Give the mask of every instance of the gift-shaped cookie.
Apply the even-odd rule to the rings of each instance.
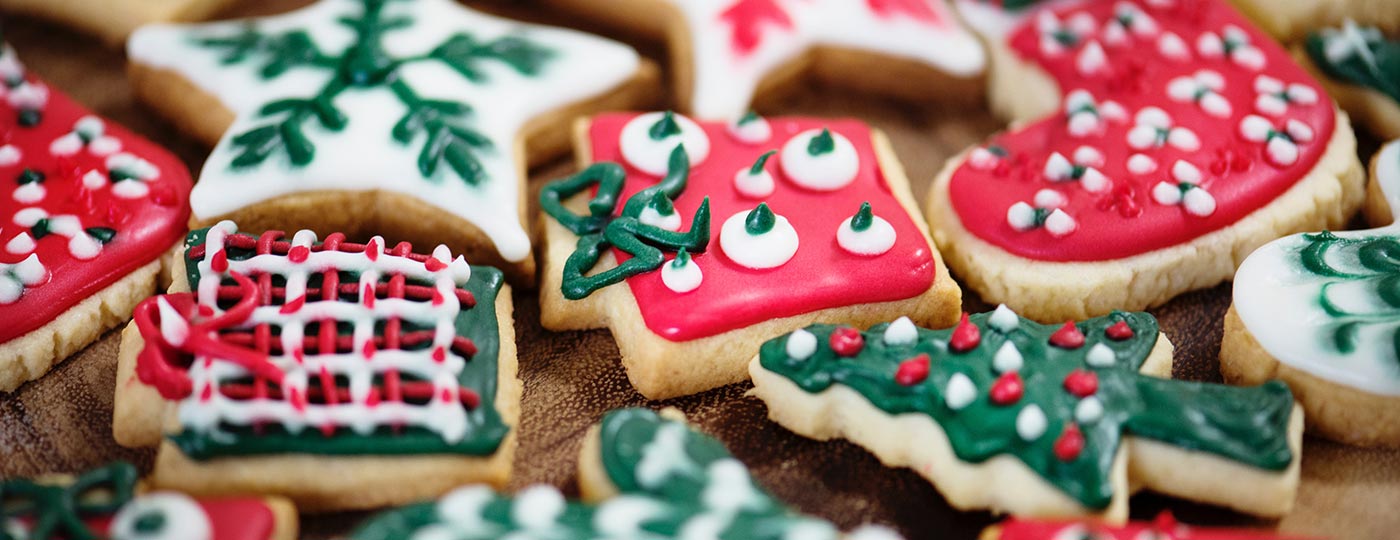
[[[579,129],[581,162],[594,163],[576,176],[548,184],[541,193],[546,247],[541,294],[542,322],[547,329],[611,328],[630,380],[642,395],[655,399],[690,394],[746,379],[745,362],[762,341],[814,322],[838,322],[863,326],[907,312],[921,323],[937,326],[955,322],[961,296],[931,244],[900,167],[883,136],[859,121],[750,116],[736,125],[693,121],[679,114],[603,114]]]
[[[1225,319],[1225,334],[1221,349],[1221,371],[1228,382],[1254,384],[1273,377],[1289,382],[1308,414],[1308,430],[1342,442],[1365,445],[1400,446],[1400,322],[1400,299],[1393,291],[1400,269],[1395,257],[1400,251],[1400,228],[1394,212],[1400,209],[1400,142],[1391,142],[1375,155],[1372,164],[1372,184],[1368,190],[1367,213],[1373,223],[1387,226],[1363,231],[1305,233],[1282,238],[1255,250],[1241,266],[1234,282],[1233,303]]]
[[[138,482],[137,470],[131,464],[119,462],[75,476],[56,475],[34,479],[12,479],[0,483],[0,498],[6,502],[0,514],[0,537],[12,540],[85,539],[136,540],[294,540],[298,527],[296,510],[283,499],[239,497],[193,498],[182,493],[166,491],[146,492]]]
[[[286,238],[281,232],[241,233],[231,221],[190,233],[171,293],[142,302],[121,343],[113,429],[118,442],[128,446],[160,446],[150,483],[191,493],[263,493],[287,496],[305,511],[366,508],[431,498],[469,481],[504,486],[511,469],[521,388],[517,377],[509,291],[498,269],[470,265],[441,245],[429,254],[415,253],[409,243],[389,244],[377,236],[364,244],[351,243],[338,233],[321,239],[306,229]]]
[[[1304,54],[1300,54],[1319,76],[1329,94],[1335,98],[1340,106],[1354,116],[1373,133],[1385,138],[1400,138],[1400,39],[1385,36],[1378,27],[1362,26],[1348,20],[1338,27],[1328,28],[1309,34],[1303,46]]]
[[[722,443],[687,426],[685,421],[644,409],[622,409],[609,412],[587,435],[579,464],[579,483],[586,502],[569,502],[552,486],[532,486],[511,497],[482,486],[464,487],[435,502],[414,505],[373,517],[350,536],[355,540],[391,540],[415,538],[492,540],[514,538],[643,538],[651,540],[701,538],[837,540],[898,540],[899,535],[883,527],[866,526],[844,535],[828,521],[795,513],[756,484],[743,463],[732,457]]]
[[[0,44],[0,177],[6,182],[0,190],[0,330],[0,392],[7,392],[46,373],[52,366],[96,340],[102,333],[125,321],[137,303],[155,291],[164,260],[184,235],[190,180],[186,166],[162,148],[96,116],[26,71],[11,47]]]
[[[1228,281],[1242,258],[1259,245],[1288,233],[1342,225],[1360,204],[1363,181],[1350,124],[1314,81],[1287,53],[1221,0],[1126,0],[1048,5],[1021,10],[1019,17],[1003,8],[967,1],[960,3],[988,38],[995,65],[990,96],[995,110],[1025,122],[954,159],[936,179],[927,208],[935,236],[953,271],[990,303],[1005,303],[1037,321],[1055,322],[1159,305],[1182,293]]]
[[[670,48],[676,95],[682,109],[703,120],[734,120],[740,118],[755,100],[818,78],[865,91],[924,102],[935,96],[964,100],[980,94],[985,53],[975,36],[964,30],[945,3],[937,0],[727,0],[707,2],[680,0],[549,0],[545,3],[628,31],[666,39]]]
[[[909,467],[932,482],[955,508],[1002,511],[1028,517],[1097,516],[1115,524],[1127,520],[1129,496],[1138,489],[1147,489],[1265,516],[1279,516],[1290,511],[1298,482],[1303,416],[1287,385],[1277,381],[1250,388],[1170,380],[1172,348],[1150,314],[1120,312],[1076,323],[1043,326],[1000,306],[996,311],[965,317],[953,328],[935,331],[918,328],[905,317],[863,332],[844,326],[815,325],[765,343],[750,365],[756,395],[766,403],[771,419],[801,435],[820,440],[844,437],[876,454],[885,465]]]
[[[570,121],[583,112],[644,105],[650,97],[656,72],[626,46],[579,33],[524,24],[476,13],[452,0],[323,0],[296,12],[242,21],[142,27],[128,43],[136,95],[215,148],[191,197],[192,227],[204,227],[228,218],[255,230],[314,230],[322,234],[341,232],[360,242],[375,234],[420,245],[445,244],[474,261],[503,268],[517,283],[535,278],[530,239],[524,228],[525,164],[544,162],[568,149]]]

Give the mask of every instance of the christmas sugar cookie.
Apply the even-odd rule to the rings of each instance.
[[[1350,126],[1317,84],[1280,48],[1220,0],[1143,0],[1089,3],[1065,8],[1046,7],[1022,12],[1019,25],[985,25],[993,54],[992,101],[999,111],[1026,122],[951,161],[934,183],[928,208],[934,236],[954,272],[989,302],[1006,303],[1032,319],[1054,322],[1158,305],[1181,293],[1229,280],[1238,262],[1256,246],[1285,234],[1342,224],[1360,204],[1364,182]]]
[[[762,341],[817,321],[864,326],[904,313],[925,324],[944,327],[955,322],[961,295],[931,244],[901,168],[883,136],[859,121],[752,117],[737,125],[696,121],[670,112],[602,115],[579,127],[581,161],[595,163],[576,176],[548,184],[541,193],[546,247],[541,293],[542,324],[553,331],[610,327],[631,383],[651,400],[686,395],[746,379],[745,362]]]
[[[975,36],[963,29],[944,2],[936,0],[621,0],[602,2],[590,0],[549,0],[548,4],[637,33],[667,40],[671,53],[676,96],[684,110],[701,119],[737,120],[747,111],[755,98],[798,84],[808,76],[866,91],[924,101],[936,96],[970,99],[980,94],[985,53]]]
[[[0,0],[0,10],[8,14],[22,14],[44,18],[76,28],[114,44],[123,42],[138,26],[159,22],[192,21],[207,18],[227,6],[234,4],[233,0]]]
[[[321,239],[307,229],[288,237],[277,230],[255,235],[224,222],[190,233],[170,293],[142,302],[124,335],[119,359],[113,430],[116,441],[127,446],[160,446],[150,482],[157,487],[196,494],[257,493],[285,496],[309,511],[370,508],[430,498],[470,481],[503,486],[511,470],[521,389],[517,376],[509,291],[498,269],[470,265],[443,246],[421,255],[409,243],[388,244],[379,236],[359,245],[336,233]]]
[[[1384,138],[1400,138],[1400,40],[1386,37],[1377,27],[1359,25],[1348,19],[1341,27],[1323,29],[1308,36],[1303,48],[1310,67],[1317,72],[1327,91],[1339,104],[1372,132]]]
[[[1164,512],[1151,521],[1132,522],[1124,525],[1113,525],[1095,521],[1054,519],[1048,520],[1024,519],[1014,517],[986,529],[980,537],[981,540],[1286,540],[1293,537],[1285,536],[1266,530],[1229,527],[1204,527],[1190,526],[1179,522],[1168,512]]]
[[[1309,414],[1309,430],[1332,439],[1353,444],[1400,447],[1400,300],[1391,292],[1399,271],[1392,254],[1400,249],[1400,227],[1391,211],[1400,207],[1400,143],[1392,142],[1377,153],[1372,164],[1373,179],[1368,195],[1368,213],[1374,220],[1384,213],[1389,226],[1363,231],[1306,233],[1277,240],[1252,253],[1236,275],[1232,308],[1227,312],[1221,354],[1221,370],[1228,381],[1251,385],[1274,377],[1288,382]]]
[[[1353,19],[1369,25],[1378,25],[1390,31],[1400,31],[1400,12],[1393,0],[1233,0],[1234,4],[1265,30],[1283,42],[1291,42],[1301,39],[1308,33],[1329,25],[1339,25],[1347,19]]]
[[[0,333],[0,392],[8,392],[44,374],[56,363],[84,348],[103,333],[126,320],[137,302],[155,292],[162,265],[185,231],[190,180],[186,167],[166,150],[94,115],[63,94],[27,72],[9,46],[0,44],[0,189]]]
[[[1034,518],[1090,516],[1120,524],[1128,517],[1128,497],[1141,488],[1263,516],[1278,517],[1290,511],[1298,482],[1303,413],[1285,384],[1275,381],[1248,388],[1170,380],[1172,348],[1150,314],[1121,312],[1076,323],[1042,325],[1017,315],[1004,305],[991,312],[965,317],[953,328],[935,331],[918,328],[905,317],[863,332],[847,326],[815,325],[765,343],[750,365],[756,395],[766,403],[770,418],[798,434],[819,440],[845,438],[872,451],[886,466],[908,467],[930,480],[956,509],[986,509]]]
[[[355,540],[397,540],[401,539],[484,540],[516,538],[564,538],[575,539],[634,538],[651,540],[709,538],[836,540],[897,540],[899,536],[886,528],[866,526],[846,535],[826,520],[797,514],[755,484],[744,464],[733,458],[721,443],[688,427],[682,419],[665,418],[647,409],[620,409],[605,414],[600,426],[589,431],[580,460],[580,487],[589,503],[567,501],[554,487],[542,485],[527,488],[512,496],[500,494],[484,486],[466,486],[435,502],[415,505],[375,516],[350,536]]]
[[[135,467],[127,463],[116,463],[75,476],[53,476],[36,479],[12,479],[0,483],[0,496],[6,503],[0,514],[0,537],[12,540],[84,539],[137,540],[294,540],[297,533],[297,515],[292,505],[279,498],[193,498],[182,493],[166,491],[145,492],[139,484]]]
[[[199,228],[230,218],[254,230],[307,228],[325,234],[338,230],[361,242],[376,234],[421,245],[445,244],[478,263],[501,267],[518,283],[534,280],[530,238],[523,225],[526,163],[544,161],[568,148],[570,120],[593,110],[634,106],[648,101],[655,73],[629,47],[576,32],[528,25],[480,14],[449,0],[323,0],[301,10],[272,17],[197,25],[161,25],[142,28],[128,43],[136,94],[189,132],[215,145],[191,197],[192,225]]]

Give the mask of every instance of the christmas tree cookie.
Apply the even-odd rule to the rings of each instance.
[[[1400,142],[1391,142],[1375,155],[1371,166],[1372,182],[1368,190],[1367,213],[1374,224],[1389,223],[1382,228],[1360,231],[1307,233],[1282,238],[1259,249],[1248,257],[1234,280],[1233,304],[1225,319],[1225,334],[1221,350],[1221,371],[1229,382],[1252,385],[1274,377],[1288,382],[1308,414],[1309,431],[1350,444],[1400,447],[1400,300],[1393,291],[1400,269],[1394,256],[1400,248],[1400,229],[1393,211],[1400,208]]]
[[[1308,36],[1303,48],[1308,65],[1317,73],[1329,95],[1333,96],[1340,105],[1374,133],[1385,138],[1400,138],[1400,40],[1388,38],[1376,27],[1358,25],[1348,19],[1340,27],[1323,29]]]
[[[545,244],[541,294],[542,324],[553,331],[608,327],[616,339],[628,377],[641,394],[654,400],[687,395],[746,379],[746,361],[764,340],[815,322],[842,323],[863,327],[905,313],[924,324],[941,327],[955,323],[961,296],[928,237],[900,166],[883,136],[859,121],[748,116],[742,123],[697,122],[675,113],[601,114],[579,129],[581,161],[593,164],[577,175],[548,184],[540,193]]]
[[[0,392],[8,392],[45,374],[53,365],[90,344],[103,333],[126,320],[137,303],[154,292],[171,249],[182,239],[188,214],[187,201],[191,184],[187,169],[177,158],[158,146],[96,116],[65,95],[27,72],[12,48],[0,42],[0,191]]]
[[[670,47],[676,94],[682,109],[703,120],[735,120],[741,118],[755,100],[817,79],[871,92],[922,102],[938,96],[970,102],[980,96],[985,53],[974,35],[962,28],[948,6],[939,0],[613,0],[549,0],[545,3],[628,32],[667,40]]]
[[[484,486],[466,486],[435,502],[414,505],[373,517],[350,536],[354,540],[438,539],[443,540],[490,540],[514,538],[621,539],[655,540],[706,538],[740,538],[748,540],[897,540],[899,536],[886,528],[866,526],[846,535],[826,520],[797,514],[755,484],[744,464],[733,458],[720,442],[692,429],[684,421],[643,409],[622,409],[609,412],[587,437],[579,466],[581,488],[589,502],[568,502],[553,486],[532,486],[512,496],[500,494]]]
[[[1151,521],[1136,521],[1122,525],[1111,525],[1095,521],[1077,520],[1046,520],[1011,518],[985,530],[979,540],[1286,540],[1299,537],[1284,536],[1267,530],[1229,527],[1201,527],[1191,526],[1178,522],[1170,512],[1163,512]]]
[[[498,269],[470,265],[441,245],[428,254],[415,253],[409,243],[388,244],[378,236],[363,244],[347,242],[341,233],[323,238],[305,229],[287,238],[282,232],[242,233],[231,221],[190,233],[169,294],[143,301],[123,336],[119,359],[113,430],[117,442],[130,447],[160,445],[150,483],[195,494],[260,493],[284,496],[310,511],[370,508],[432,498],[470,481],[504,486],[511,470],[520,397],[509,290]]]
[[[191,198],[193,228],[231,219],[253,229],[340,231],[361,242],[376,234],[421,245],[445,244],[479,263],[503,268],[514,282],[529,283],[535,278],[530,238],[524,227],[525,165],[546,161],[568,149],[568,126],[577,115],[597,110],[645,105],[650,99],[656,72],[629,47],[576,32],[523,24],[477,13],[451,0],[323,0],[295,12],[247,20],[195,25],[158,25],[141,28],[127,44],[136,94],[187,131],[215,146]]]
[[[74,477],[57,475],[35,479],[12,479],[0,482],[0,499],[6,503],[0,510],[0,537],[9,540],[44,540],[57,539],[90,540],[294,540],[298,532],[296,509],[282,499],[241,497],[197,498],[170,491],[145,492],[139,482],[136,468],[130,464],[118,462]]]
[[[1080,322],[1044,325],[1022,318],[1003,305],[992,312],[965,317],[953,328],[935,331],[918,328],[905,317],[863,332],[847,326],[814,325],[765,343],[750,365],[755,394],[767,404],[771,419],[801,435],[820,440],[845,438],[872,451],[887,466],[909,467],[931,481],[956,509],[989,509],[1032,518],[1090,516],[1119,524],[1128,518],[1128,496],[1142,488],[1264,516],[1281,516],[1290,510],[1298,482],[1303,416],[1287,386],[1277,380],[1249,388],[1170,380],[1172,348],[1150,314],[1122,312]]]
[[[999,17],[969,17],[988,39],[994,66],[990,89],[993,109],[1019,123],[953,160],[935,180],[927,207],[935,237],[952,270],[989,302],[1006,304],[1033,319],[1050,322],[1104,315],[1116,309],[1136,310],[1162,304],[1181,293],[1225,282],[1250,250],[1281,235],[1343,224],[1361,203],[1364,181],[1350,124],[1315,82],[1283,49],[1253,27],[1223,0],[1126,0],[1113,2],[1047,3],[1015,10],[979,4],[980,13]]]

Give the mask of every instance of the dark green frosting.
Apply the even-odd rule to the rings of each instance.
[[[1369,309],[1360,309],[1355,306],[1347,307],[1333,300],[1329,290],[1338,283],[1328,283],[1321,288],[1318,301],[1323,310],[1333,318],[1324,327],[1337,351],[1346,355],[1356,351],[1362,328],[1373,325],[1391,323],[1400,319],[1400,241],[1394,237],[1381,235],[1343,238],[1328,232],[1302,235],[1304,243],[1299,253],[1299,260],[1304,270],[1319,276],[1369,283],[1379,303]],[[1391,347],[1400,355],[1400,328],[1390,330]]]
[[[786,352],[788,336],[773,339],[761,346],[761,366],[790,380],[806,392],[818,393],[836,384],[850,388],[888,414],[918,413],[928,416],[944,429],[955,453],[961,461],[979,463],[1000,455],[1013,455],[1058,489],[1089,508],[1104,509],[1115,495],[1108,478],[1123,434],[1152,439],[1180,448],[1203,451],[1263,469],[1281,471],[1293,461],[1286,434],[1294,401],[1288,387],[1277,381],[1252,389],[1143,376],[1139,371],[1158,339],[1158,322],[1149,314],[1117,312],[1076,324],[1085,339],[1082,346],[1067,349],[1049,342],[1061,325],[1043,325],[1018,317],[1016,328],[1006,333],[988,324],[991,313],[972,315],[969,322],[980,330],[980,343],[963,353],[954,352],[948,347],[955,331],[919,329],[916,343],[891,347],[882,339],[888,324],[878,324],[863,334],[864,347],[851,357],[837,356],[829,338],[837,326],[815,325],[804,330],[816,336],[817,350],[809,359],[793,359]],[[1019,371],[1025,393],[1019,400],[1001,406],[992,402],[990,390],[1001,375],[993,367],[994,354],[1009,340],[1024,358]],[[1066,377],[1076,371],[1094,373],[1098,390],[1092,395],[1102,403],[1102,416],[1091,422],[1076,422],[1075,410],[1081,398],[1066,390]],[[1027,442],[1015,427],[1022,408],[1033,404],[1041,408],[1047,420],[1045,432]],[[975,398],[957,411],[948,405],[945,390],[954,374],[964,374],[976,388]],[[931,358],[927,378],[907,386],[895,381],[902,362],[922,354]],[[1062,459],[1055,451],[1056,442],[1072,422],[1083,432],[1084,448],[1073,459]],[[1088,352],[1100,343],[1113,352],[1113,364],[1096,367],[1086,362]],[[1109,338],[1104,331],[1120,321],[1132,330],[1132,337],[1120,341]]]
[[[20,478],[0,482],[0,527],[0,540],[45,540],[53,538],[72,540],[100,540],[106,537],[98,531],[91,530],[84,520],[110,517],[132,499],[138,478],[137,469],[129,463],[117,462],[78,476],[71,484],[53,485]],[[12,537],[3,525],[11,519],[17,519],[27,522],[27,535],[19,538]]]
[[[600,430],[602,462],[605,472],[620,495],[596,505],[569,502],[548,520],[548,527],[532,529],[533,537],[569,539],[610,538],[633,538],[655,540],[678,538],[689,527],[715,525],[718,537],[725,540],[780,540],[797,537],[806,540],[835,540],[838,530],[828,522],[797,515],[752,483],[752,479],[721,443],[686,426],[683,422],[665,419],[647,409],[622,409],[605,414]],[[463,516],[457,508],[450,516],[438,503],[425,503],[387,512],[369,520],[352,534],[353,540],[398,540],[410,538],[429,526],[463,531],[458,536],[482,540],[503,538],[523,530],[518,514],[540,513],[543,505],[527,496],[508,497],[478,488],[466,488],[486,497],[476,515]],[[616,534],[620,515],[634,516],[637,529],[627,534]]]
[[[185,430],[168,438],[186,454],[196,460],[233,456],[291,453],[337,455],[455,454],[488,455],[494,453],[510,430],[495,407],[498,388],[499,332],[495,303],[504,281],[502,272],[492,267],[471,266],[471,279],[462,288],[475,296],[476,307],[460,311],[455,323],[458,335],[472,339],[478,350],[466,363],[458,378],[461,386],[475,390],[481,396],[479,405],[466,412],[467,435],[456,443],[447,443],[437,433],[421,428],[408,427],[397,429],[383,427],[365,436],[346,428],[338,429],[331,437],[312,427],[293,434],[278,426],[264,425],[259,432],[250,426],[221,425],[218,437],[205,432]],[[192,290],[197,290],[200,277],[196,259],[191,256],[193,248],[203,244],[208,228],[192,231],[186,238],[186,275]],[[226,253],[230,261],[244,260],[253,256],[252,251],[226,246]],[[359,281],[358,273],[341,272],[342,283]],[[308,279],[308,287],[319,287],[320,277],[314,274]],[[428,330],[405,321],[403,331]],[[347,335],[352,329],[345,327],[340,331]]]
[[[1400,41],[1387,39],[1375,28],[1365,27],[1349,27],[1341,30],[1329,29],[1310,34],[1306,40],[1305,48],[1313,63],[1329,77],[1350,84],[1365,87],[1382,93],[1400,103]],[[1346,54],[1328,55],[1328,48],[1347,51]]]

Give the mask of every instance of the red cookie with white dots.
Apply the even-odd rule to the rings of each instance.
[[[1016,11],[968,0],[958,4],[974,27],[986,35],[993,51],[992,102],[994,110],[1023,123],[952,160],[934,182],[928,207],[935,238],[954,272],[989,302],[1005,303],[1032,318],[1049,322],[1103,315],[1115,309],[1137,310],[1159,305],[1182,293],[1227,281],[1248,252],[1268,241],[1294,232],[1342,226],[1361,205],[1365,184],[1348,119],[1288,53],[1221,0],[1128,0],[1113,2],[1048,3]]]
[[[857,120],[746,117],[741,123],[699,122],[671,112],[605,114],[581,125],[577,138],[584,172],[548,184],[541,193],[545,246],[541,292],[542,324],[553,331],[610,327],[632,384],[644,397],[658,399],[691,394],[746,379],[746,361],[762,341],[813,322],[839,322],[863,327],[905,312],[924,325],[945,326],[955,322],[961,299],[926,231],[902,170],[883,135]]]
[[[13,50],[5,44],[0,52],[0,322],[0,392],[8,392],[44,374],[56,363],[73,354],[128,318],[136,303],[155,292],[164,261],[185,232],[191,183],[188,171],[178,159],[160,147],[94,115],[69,98],[26,72]]]

